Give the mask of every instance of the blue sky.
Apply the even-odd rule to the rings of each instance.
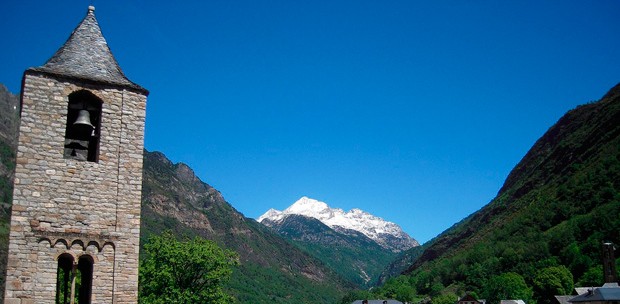
[[[601,97],[620,80],[620,23],[617,18],[619,0],[570,1],[321,1],[159,1],[77,1],[60,0],[54,1],[5,1],[0,8],[1,61],[0,82],[17,94],[24,69],[44,64],[63,43],[85,15],[89,3],[96,6],[95,14],[113,53],[129,79],[149,89],[145,148],[164,152],[172,161],[188,163],[202,180],[217,188],[237,210],[254,219],[270,208],[283,209],[305,195],[343,209],[359,208],[401,225],[412,236],[423,243],[491,201],[508,174],[540,136],[568,110]]]

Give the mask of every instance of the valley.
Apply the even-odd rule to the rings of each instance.
[[[341,303],[360,297],[394,298],[407,303],[426,299],[448,299],[473,294],[495,301],[498,293],[493,284],[509,273],[522,279],[529,291],[526,301],[541,304],[552,303],[543,285],[535,279],[544,271],[557,268],[571,275],[572,281],[560,291],[567,292],[575,286],[602,286],[602,269],[600,265],[600,245],[604,242],[619,244],[620,210],[620,86],[615,86],[599,101],[586,104],[568,112],[539,139],[512,171],[495,199],[481,209],[421,246],[397,226],[360,210],[343,211],[304,196],[285,211],[270,210],[256,221],[243,215],[227,202],[217,190],[201,180],[190,167],[182,163],[172,163],[163,153],[144,151],[141,240],[168,230],[179,236],[201,236],[240,254],[240,263],[226,289],[241,303],[305,303],[318,302]],[[2,171],[3,205],[1,237],[6,241],[10,200],[10,188],[14,141],[11,136],[2,136]],[[15,120],[2,111],[4,126],[15,126]],[[5,93],[2,105],[14,103],[17,96]],[[5,246],[0,253],[7,255]]]

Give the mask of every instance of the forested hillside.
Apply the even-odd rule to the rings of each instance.
[[[611,90],[599,102],[586,104],[568,112],[540,138],[510,174],[495,199],[489,204],[432,240],[404,276],[392,279],[383,288],[383,292],[391,292],[402,299],[431,295],[447,294],[451,298],[470,292],[495,304],[511,288],[514,295],[541,304],[551,303],[553,295],[570,293],[574,286],[602,286],[601,246],[603,242],[620,243],[620,84]]]
[[[316,219],[300,215],[290,215],[280,222],[267,224],[270,228],[290,241],[304,251],[317,258],[347,280],[355,283],[357,287],[370,287],[375,286],[379,275],[383,270],[398,254],[382,247],[374,241],[363,234],[352,230],[334,230]]]
[[[10,208],[12,200],[12,188],[15,164],[15,147],[17,139],[17,130],[19,123],[19,97],[9,92],[3,84],[0,84],[0,293],[0,302],[4,301],[4,290],[6,262],[6,258],[8,247],[8,238],[10,214]]]
[[[241,265],[234,271],[229,290],[242,303],[309,303],[313,302],[326,303],[337,301],[351,284],[346,282],[320,262],[295,247],[253,219],[246,218],[225,201],[218,191],[201,181],[187,165],[171,163],[162,153],[145,151],[144,161],[142,219],[142,241],[146,240],[150,234],[170,229],[177,235],[198,235],[217,242],[220,246],[237,252],[240,256]]]
[[[4,85],[0,84],[0,116],[0,203],[5,204],[9,204],[12,199],[12,179],[14,168],[15,156],[14,151],[17,139],[17,130],[19,122],[19,96],[10,93]]]

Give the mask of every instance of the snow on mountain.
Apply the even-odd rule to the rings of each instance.
[[[271,209],[257,219],[258,223],[266,219],[275,222],[279,222],[286,218],[288,215],[295,214],[318,219],[326,225],[335,230],[349,229],[360,232],[384,247],[396,251],[402,251],[419,245],[417,241],[404,232],[397,224],[390,222],[359,209],[353,209],[347,212],[341,209],[335,208],[330,208],[326,203],[306,197],[305,196],[283,211]]]

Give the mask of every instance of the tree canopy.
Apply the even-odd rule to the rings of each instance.
[[[537,299],[537,304],[550,304],[554,302],[554,295],[562,295],[571,294],[573,287],[573,277],[569,269],[561,265],[559,266],[547,267],[539,270],[533,280],[533,285]]]
[[[502,300],[507,299],[521,299],[527,302],[532,298],[533,293],[531,288],[526,283],[522,276],[513,272],[508,272],[492,277],[489,281],[488,285],[486,289],[487,295],[487,300],[491,303],[498,303]]]
[[[139,302],[145,304],[176,303],[180,304],[201,303],[231,303],[234,299],[224,291],[224,283],[228,281],[232,273],[232,268],[238,264],[238,258],[236,253],[218,247],[214,242],[197,237],[179,242],[171,232],[167,231],[161,235],[150,237],[144,248],[146,256],[142,261],[140,267],[140,293]]]

